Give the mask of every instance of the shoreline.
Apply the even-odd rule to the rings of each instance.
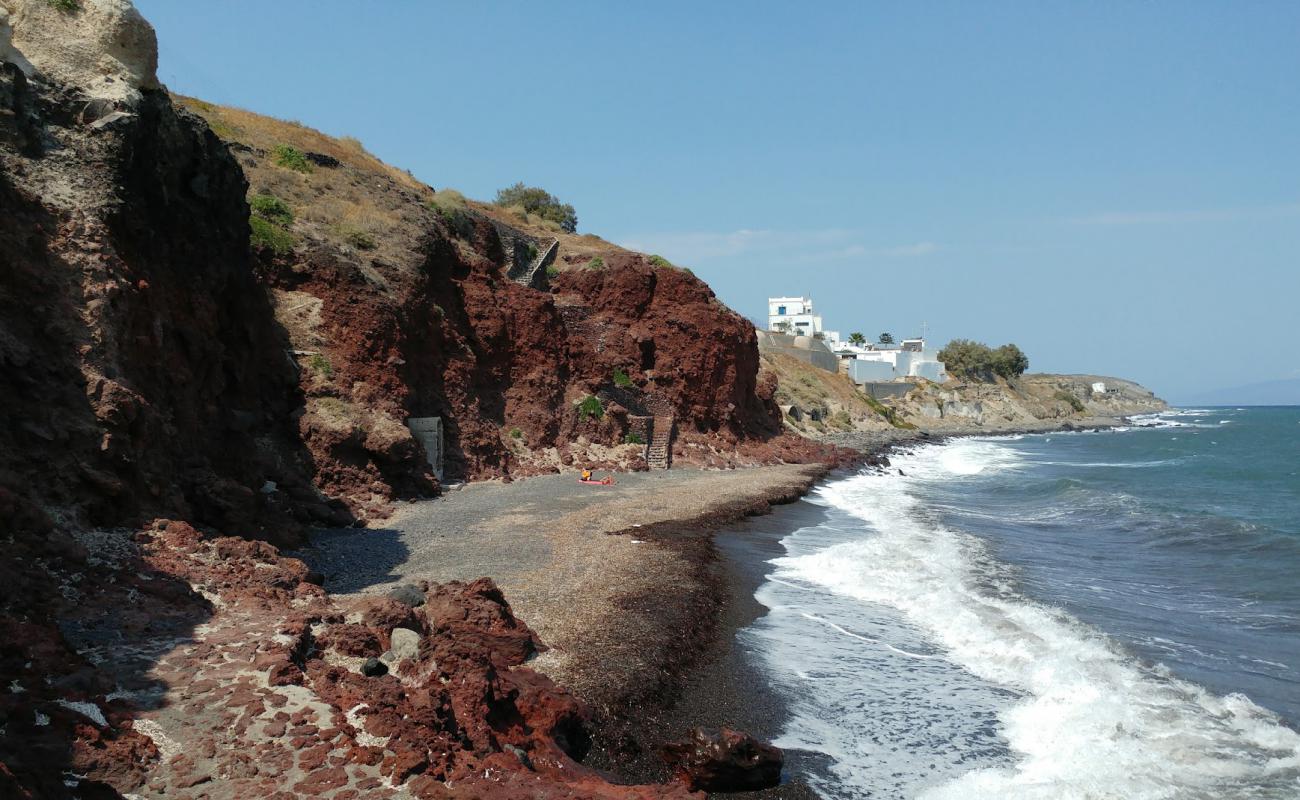
[[[940,444],[959,438],[1099,431],[1130,425],[1126,416],[1062,421],[1027,430],[1023,427],[943,432],[927,432],[902,429],[841,434],[818,440],[859,451],[853,464],[841,470],[827,468],[796,497],[784,503],[770,503],[767,511],[734,518],[731,523],[696,532],[706,536],[714,585],[715,623],[704,642],[694,642],[688,658],[682,658],[681,690],[674,696],[664,698],[654,717],[643,717],[633,734],[654,751],[696,725],[712,729],[724,725],[746,731],[768,742],[776,738],[787,714],[782,700],[767,686],[758,668],[741,653],[736,641],[737,634],[767,611],[753,596],[764,580],[766,559],[784,554],[779,541],[789,534],[790,519],[774,520],[788,506],[799,502],[820,483],[847,469],[858,468],[874,461],[877,468],[888,468],[888,456],[896,449],[925,444]],[[632,781],[662,780],[666,770],[643,756],[629,759],[627,753],[593,753],[588,762]],[[798,775],[789,775],[791,761],[819,761],[817,753],[786,752],[786,782],[769,790],[729,795],[744,798],[815,798],[819,797]],[[626,726],[614,729],[617,734],[629,734]],[[690,527],[687,521],[676,523],[679,528]]]
[[[772,508],[796,503],[830,475],[867,464],[886,468],[891,449],[963,437],[1110,428],[1125,424],[1118,419],[1085,426],[1073,423],[1031,431],[985,430],[935,435],[906,430],[870,432],[854,443],[857,454],[843,471],[823,463],[715,471],[687,469],[619,475],[619,484],[607,489],[575,488],[572,474],[545,476],[507,483],[471,483],[443,498],[407,505],[379,528],[316,531],[309,550],[295,554],[326,576],[326,589],[335,595],[376,595],[402,584],[493,577],[514,610],[551,648],[529,664],[581,698],[592,710],[593,747],[584,762],[619,783],[664,782],[673,777],[659,755],[662,745],[684,738],[691,727],[733,727],[769,741],[779,735],[787,710],[736,646],[736,633],[766,612],[752,595],[764,578],[764,549],[777,556],[790,520],[770,521]],[[796,776],[777,787],[741,797],[814,798],[816,794]],[[818,756],[800,753],[787,760],[788,765]]]

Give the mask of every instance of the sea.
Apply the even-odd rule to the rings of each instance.
[[[767,610],[738,633],[737,645],[787,709],[777,739],[800,778],[824,798],[1064,799],[1300,798],[1300,407],[1183,408],[1131,419],[1131,425],[1107,431],[955,439],[891,455],[891,467],[830,481],[786,515],[804,523],[781,538],[754,597]]]

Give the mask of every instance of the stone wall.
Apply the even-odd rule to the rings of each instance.
[[[779,352],[789,355],[827,372],[838,373],[840,369],[839,359],[824,341],[805,336],[795,336],[767,331],[756,331],[760,352]]]

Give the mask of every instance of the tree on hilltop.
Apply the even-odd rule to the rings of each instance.
[[[891,333],[887,332],[882,332],[879,336],[879,342],[883,344],[894,344],[894,338]]]
[[[577,218],[573,205],[562,202],[542,188],[525,186],[521,181],[514,185],[498,191],[495,201],[495,205],[508,208],[517,207],[521,209],[527,214],[534,214],[545,220],[556,223],[565,232],[572,233],[576,232]]]
[[[1027,370],[1029,363],[1027,356],[1015,344],[1007,344],[995,349],[982,343],[964,339],[956,339],[949,342],[938,354],[938,358],[950,373],[969,379],[991,382],[995,376],[1011,379],[1020,376]]]

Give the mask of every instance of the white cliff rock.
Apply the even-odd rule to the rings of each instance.
[[[128,0],[81,0],[74,10],[63,10],[45,0],[0,0],[0,59],[14,62],[29,75],[82,90],[91,97],[130,104],[139,98],[139,90],[157,88],[157,45],[155,31]]]

